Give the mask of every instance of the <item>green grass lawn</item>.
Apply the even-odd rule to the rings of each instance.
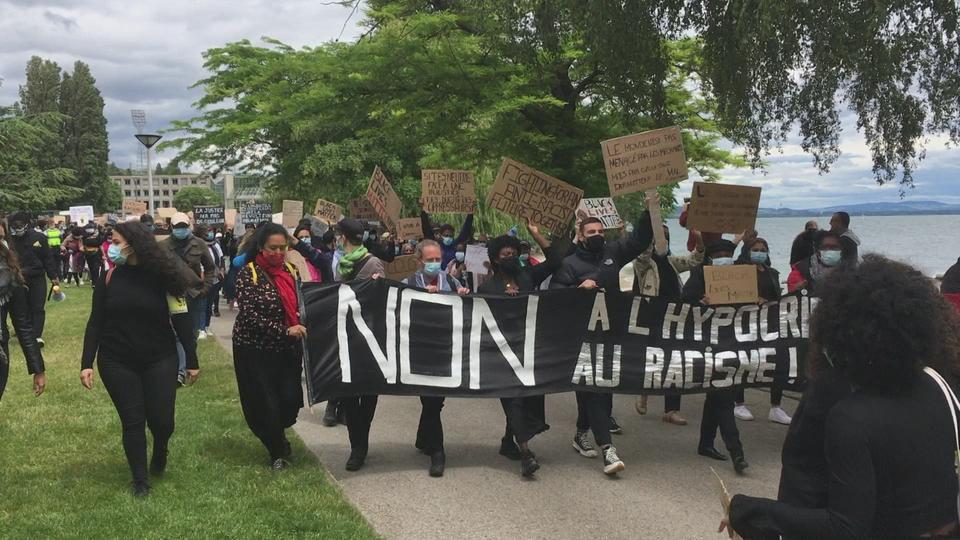
[[[79,382],[79,360],[91,294],[88,287],[67,287],[68,300],[59,304],[48,303],[44,354],[48,377],[46,393],[34,398],[20,349],[12,346],[11,377],[0,407],[0,538],[373,538],[377,535],[331,481],[300,440],[291,433],[293,467],[278,474],[267,468],[267,453],[243,422],[230,355],[212,339],[200,343],[201,378],[194,386],[178,390],[176,429],[171,441],[168,469],[163,479],[152,479],[152,494],[144,500],[133,499],[129,491],[130,474],[122,451],[119,419],[98,375],[92,392],[82,388]]]

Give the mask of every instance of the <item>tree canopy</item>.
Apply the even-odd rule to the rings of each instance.
[[[196,186],[188,186],[180,189],[173,197],[173,206],[185,212],[191,211],[194,206],[215,205],[221,203],[221,197],[215,192],[208,188]]]

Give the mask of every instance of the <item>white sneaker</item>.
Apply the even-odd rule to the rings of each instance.
[[[614,475],[619,472],[624,470],[625,466],[622,460],[618,456],[616,450],[611,444],[603,448],[603,469],[605,474],[610,475]]]
[[[207,335],[208,334],[204,331],[203,330],[199,331],[197,338],[198,341],[206,339]]]
[[[734,409],[734,414],[737,419],[744,421],[750,421],[754,420],[754,417],[748,408],[744,405],[737,405]]]
[[[768,417],[771,422],[773,422],[785,425],[790,425],[792,420],[791,416],[785,411],[780,407],[771,407]]]
[[[211,329],[208,328],[205,332],[208,337],[214,337],[214,334]]]

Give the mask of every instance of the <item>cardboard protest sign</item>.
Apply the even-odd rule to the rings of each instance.
[[[302,201],[284,200],[282,208],[282,225],[286,228],[292,228],[297,226],[301,218],[303,218],[304,214],[303,208],[304,206]]]
[[[227,209],[225,212],[225,226],[231,229],[235,228],[239,225],[240,228],[242,228],[242,223],[239,223],[238,216],[240,215],[236,209]]]
[[[322,199],[318,199],[315,206],[314,212],[314,216],[326,221],[329,224],[339,223],[343,216],[342,208],[336,204]]]
[[[712,305],[752,303],[756,303],[759,299],[757,279],[757,267],[752,264],[720,266],[711,265],[703,266],[705,282],[705,293]]]
[[[483,244],[471,244],[466,246],[465,258],[464,261],[467,272],[482,275],[488,274],[488,268],[484,265],[489,262],[487,246]]]
[[[171,207],[167,208],[156,208],[156,214],[161,220],[165,220],[174,217],[172,216],[178,212],[177,208]]]
[[[89,205],[83,206],[71,206],[69,209],[71,222],[82,226],[85,225],[93,220],[95,216],[93,207]]]
[[[414,273],[417,269],[417,259],[415,255],[402,255],[396,257],[391,263],[385,264],[384,269],[387,278],[396,281],[401,281]]]
[[[611,196],[618,196],[647,190],[662,185],[686,179],[688,175],[680,128],[675,126],[607,140],[601,143],[605,167]]]
[[[402,208],[402,203],[389,181],[378,166],[376,166],[369,183],[366,195],[367,199],[373,207],[380,220],[384,222],[388,229],[396,232],[399,219]]]
[[[452,213],[473,213],[476,206],[475,181],[473,172],[462,170],[421,170],[423,210],[429,213],[443,212]]]
[[[258,224],[262,222],[271,222],[273,214],[272,204],[268,203],[259,203],[251,202],[242,205],[240,211],[241,215],[241,219],[244,224]]]
[[[147,211],[147,203],[142,201],[130,200],[123,200],[122,210],[123,214],[130,215],[144,215]]]
[[[195,206],[193,210],[193,219],[196,224],[209,225],[221,224],[225,223],[225,212],[223,207],[219,206]]]
[[[359,198],[349,201],[349,207],[350,217],[356,219],[368,221],[377,221],[380,219],[376,212],[376,211],[366,198]]]
[[[402,240],[417,240],[421,238],[423,234],[420,218],[403,218],[398,221],[398,237]]]
[[[301,281],[306,282],[312,282],[313,280],[308,261],[298,252],[292,249],[291,249],[286,252],[285,258],[286,262],[293,264],[297,269],[299,273]]]
[[[581,222],[587,218],[594,217],[601,220],[605,229],[617,229],[623,227],[624,224],[614,204],[613,199],[609,197],[603,198],[591,198],[581,199],[577,209],[577,223]]]
[[[761,187],[743,186],[702,182],[695,182],[687,216],[687,227],[704,232],[727,233],[738,233],[755,228],[761,193]]]
[[[489,194],[488,203],[490,207],[555,232],[563,231],[569,226],[577,206],[584,192],[569,184],[509,158],[504,158],[498,174]]]

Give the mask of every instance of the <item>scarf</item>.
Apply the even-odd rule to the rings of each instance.
[[[354,265],[368,255],[368,251],[366,247],[361,246],[350,252],[342,255],[339,260],[338,269],[341,279],[348,280],[354,278]]]
[[[282,302],[285,314],[285,321],[288,327],[300,325],[299,304],[296,289],[296,284],[292,275],[287,271],[283,262],[278,265],[271,264],[268,259],[260,252],[255,259],[256,264],[262,268],[270,278],[277,290]]]

